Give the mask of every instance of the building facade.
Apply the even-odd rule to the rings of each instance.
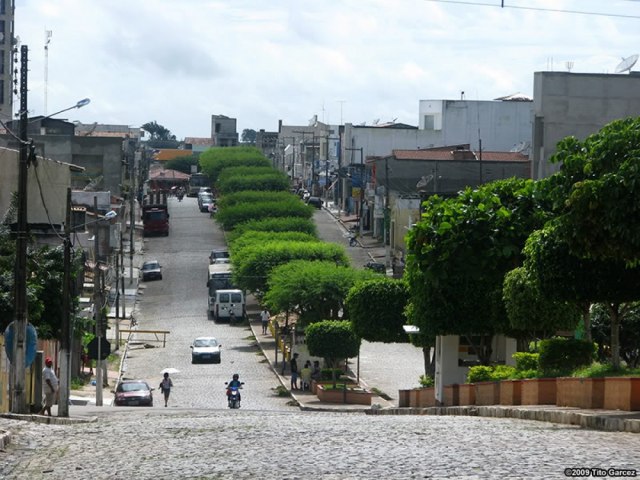
[[[224,115],[211,115],[211,137],[215,146],[220,147],[238,146],[238,141],[237,122],[235,118],[231,118]]]
[[[468,144],[475,150],[509,151],[513,149],[524,150],[530,146],[532,137],[533,102],[530,98],[518,95],[490,101],[448,100],[419,100],[419,129],[426,133],[421,137],[424,143],[416,148],[428,148],[446,145]]]
[[[549,163],[549,159],[555,153],[557,142],[568,136],[573,136],[582,141],[589,135],[595,133],[611,121],[640,115],[640,72],[632,72],[628,74],[604,74],[557,72],[534,72],[534,110],[532,156],[533,179],[545,178],[559,170],[560,165]]]

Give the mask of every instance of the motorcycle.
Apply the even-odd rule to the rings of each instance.
[[[350,247],[354,247],[358,246],[358,242],[356,236],[352,235],[350,235],[349,238],[349,245]]]
[[[241,386],[239,387],[235,386],[227,388],[227,394],[228,404],[229,408],[235,409],[240,408],[240,404],[241,396],[239,390],[244,383],[245,382],[241,382]],[[228,385],[228,382],[225,382],[225,385]]]

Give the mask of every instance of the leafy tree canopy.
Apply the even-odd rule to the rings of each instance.
[[[299,313],[301,322],[305,324],[327,319],[340,319],[340,313],[344,311],[345,298],[351,287],[377,274],[364,270],[357,270],[344,266],[336,266],[335,262],[321,261],[294,260],[274,268],[268,278],[268,290],[264,297],[264,301],[272,311],[282,311]],[[347,318],[345,313],[342,318]]]
[[[327,365],[332,368],[336,368],[342,360],[357,356],[360,348],[361,340],[356,334],[350,321],[344,321],[326,320],[309,325],[305,331],[305,339],[310,355],[324,358]]]
[[[261,231],[246,231],[243,235],[236,237],[228,243],[232,255],[242,255],[242,249],[252,246],[264,244],[270,242],[292,241],[299,242],[321,242],[317,237],[306,233],[294,231],[271,232]]]
[[[260,150],[254,147],[220,147],[208,149],[200,155],[200,164],[203,172],[211,178],[214,183],[217,181],[218,176],[222,170],[229,167],[248,166],[266,167],[271,166],[271,162],[264,156]]]
[[[404,331],[403,327],[407,322],[404,312],[406,308],[409,297],[408,287],[404,281],[384,277],[355,284],[350,290],[346,299],[347,309],[355,331],[363,339],[374,342],[404,342],[408,341],[407,335]]]
[[[255,144],[257,136],[257,134],[255,130],[251,129],[243,129],[243,130],[241,134],[241,141],[244,143],[251,144]]]
[[[640,263],[640,222],[630,220],[640,218],[640,117],[614,121],[581,142],[571,137],[560,142],[552,160],[563,164],[562,170],[558,174],[554,184],[566,193],[560,212],[558,226],[574,254],[578,256],[604,260],[610,259],[623,261],[631,265]]]
[[[408,254],[405,274],[409,283],[415,318],[422,332],[428,336],[443,334],[491,334],[508,332],[509,326],[502,300],[502,287],[505,273],[521,263],[521,251],[526,239],[531,232],[542,225],[549,213],[538,201],[534,183],[528,180],[512,179],[486,184],[475,190],[468,188],[457,197],[445,200],[433,195],[426,203],[426,208],[421,221],[408,233]]]
[[[233,176],[223,179],[220,177],[216,183],[216,187],[219,193],[223,195],[235,192],[246,190],[279,191],[287,191],[289,188],[289,179],[284,173],[273,170],[271,173],[238,175]]]
[[[232,229],[237,225],[253,220],[263,219],[271,217],[298,217],[310,220],[313,215],[313,207],[304,204],[298,200],[293,199],[286,202],[278,201],[273,201],[250,203],[244,203],[220,208],[216,216],[216,221],[226,230]]]
[[[338,266],[349,266],[349,261],[342,246],[334,244],[327,244],[320,242],[284,242],[270,242],[265,244],[250,246],[243,249],[241,255],[234,256],[234,280],[239,287],[255,292],[260,291],[265,292],[267,288],[267,278],[275,267],[294,260],[329,261]]]
[[[179,171],[186,174],[192,174],[192,166],[198,166],[198,162],[199,154],[192,154],[192,155],[181,157],[175,158],[166,162],[165,168],[174,170]]]
[[[146,123],[141,126],[142,129],[149,133],[150,137],[148,144],[157,148],[163,148],[158,142],[169,142],[177,144],[175,135],[171,134],[170,130],[163,126],[159,124],[154,120]],[[171,148],[169,147],[163,147],[166,148]]]
[[[317,229],[315,224],[311,218],[291,217],[286,216],[284,217],[270,217],[250,220],[236,225],[233,231],[229,233],[228,238],[230,242],[247,232],[252,231],[277,232],[301,232],[312,236],[317,237]]]

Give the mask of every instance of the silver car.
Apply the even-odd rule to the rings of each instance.
[[[197,337],[191,346],[192,354],[192,363],[206,362],[221,363],[221,348],[222,346],[215,337]]]

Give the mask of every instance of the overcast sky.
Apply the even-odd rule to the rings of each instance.
[[[418,0],[140,0],[16,0],[15,33],[29,49],[29,109],[32,115],[51,114],[87,97],[92,101],[86,107],[59,115],[71,121],[123,124],[135,127],[154,120],[168,128],[179,140],[187,136],[210,137],[210,114],[221,114],[236,118],[239,134],[246,128],[276,131],[279,119],[288,125],[306,125],[314,115],[328,124],[399,121],[418,126],[418,105],[420,99],[459,99],[462,90],[467,100],[488,100],[518,92],[533,96],[533,72],[546,70],[567,71],[567,62],[572,62],[572,72],[613,73],[622,58],[640,52],[640,0],[503,0],[507,8],[500,8],[501,0],[471,0],[464,2]],[[528,8],[602,13],[608,16],[533,10]],[[51,31],[47,62],[45,59],[45,31]]]

